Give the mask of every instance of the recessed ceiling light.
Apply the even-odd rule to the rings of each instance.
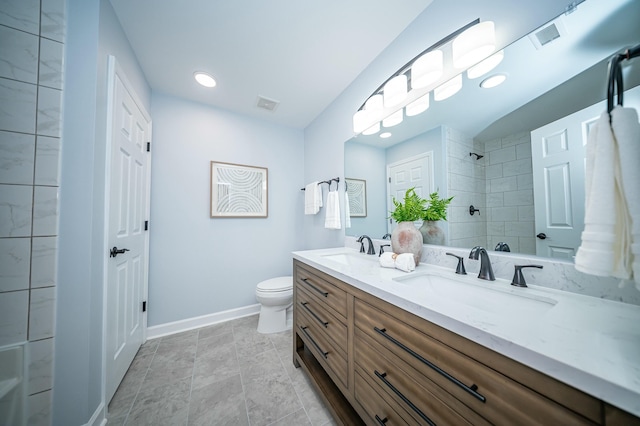
[[[195,80],[200,84],[205,87],[210,87],[208,88],[214,87],[216,86],[216,82],[214,78],[210,75],[206,73],[202,72],[195,72],[194,75]]]
[[[382,138],[388,138],[392,136],[393,135],[389,132],[384,132],[379,135],[381,139]]]
[[[480,83],[480,87],[487,89],[495,87],[501,84],[506,80],[507,76],[504,74],[495,74],[485,79]]]

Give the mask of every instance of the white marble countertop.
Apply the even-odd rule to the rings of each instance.
[[[640,306],[611,301],[533,285],[523,288],[511,286],[509,281],[498,279],[492,282],[479,279],[474,275],[456,275],[452,269],[421,263],[414,272],[408,273],[379,266],[378,257],[362,254],[352,248],[340,247],[336,248],[293,252],[293,257],[362,290],[495,351],[502,354],[635,415],[640,417]],[[422,285],[421,279],[443,280],[439,277],[455,280],[452,287],[472,290],[476,300],[464,296],[462,290],[458,298],[450,288]]]

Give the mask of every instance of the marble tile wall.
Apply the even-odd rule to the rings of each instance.
[[[524,132],[486,142],[484,146],[486,157],[486,164],[485,168],[487,205],[492,207],[487,209],[487,247],[494,248],[498,242],[506,242],[510,247],[512,251],[525,254],[535,254],[536,248],[534,233],[534,214],[533,181],[531,154],[531,141],[529,132]]]
[[[0,347],[14,345],[26,342],[28,346],[27,415],[29,425],[51,425],[51,406],[56,294],[56,266],[58,239],[58,210],[65,27],[65,0],[1,0],[0,5]]]
[[[486,230],[486,207],[484,158],[478,160],[468,154],[474,152],[483,155],[483,146],[477,146],[472,139],[467,137],[455,129],[445,128],[445,143],[447,154],[448,195],[454,197],[448,209],[449,235],[448,245],[455,247],[472,247],[476,245],[486,246],[487,237]],[[479,209],[481,214],[475,213],[472,217],[469,213],[470,204]]]

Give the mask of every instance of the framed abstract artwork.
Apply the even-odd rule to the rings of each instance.
[[[366,181],[359,179],[345,178],[349,201],[350,217],[367,217],[366,187]]]
[[[268,214],[268,168],[211,161],[211,218],[265,218]]]

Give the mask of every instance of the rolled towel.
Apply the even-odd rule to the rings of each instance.
[[[384,252],[380,255],[379,260],[379,262],[382,267],[389,268],[395,268],[395,260],[397,256],[398,255],[392,252]]]
[[[395,268],[401,270],[405,272],[410,272],[414,271],[416,266],[415,261],[414,255],[411,253],[403,253],[396,256],[395,261]]]

